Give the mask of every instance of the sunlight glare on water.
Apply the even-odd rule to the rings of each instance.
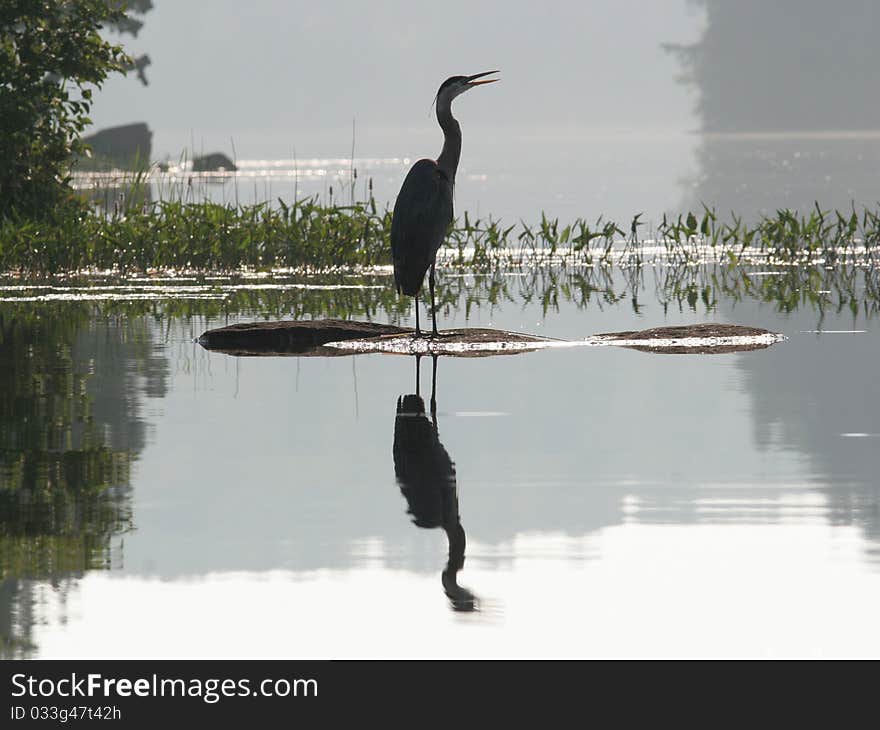
[[[880,650],[880,640],[859,628],[870,623],[880,599],[880,585],[859,561],[860,539],[853,528],[834,530],[811,521],[801,525],[676,527],[629,524],[607,529],[593,537],[560,542],[551,536],[523,537],[507,548],[516,557],[499,566],[483,564],[479,556],[484,547],[477,542],[467,570],[470,583],[480,587],[490,614],[456,614],[443,607],[439,577],[379,566],[309,572],[215,573],[198,578],[167,581],[137,577],[117,579],[96,572],[85,579],[64,608],[50,597],[46,621],[34,634],[46,657],[90,655],[119,658],[177,656],[208,657],[312,658],[496,656],[500,657],[665,656],[873,656]],[[155,607],[124,647],[115,639],[146,604]],[[246,619],[248,630],[228,631]],[[829,620],[843,611],[846,621]],[[357,621],[351,620],[352,604],[356,604]]]

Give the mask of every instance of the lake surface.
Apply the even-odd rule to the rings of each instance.
[[[725,219],[731,211],[748,221],[783,208],[810,212],[817,201],[826,210],[874,205],[880,198],[880,132],[829,131],[764,134],[711,134],[660,131],[650,134],[601,132],[573,127],[511,131],[465,125],[462,159],[456,181],[456,211],[482,217],[492,216],[508,222],[539,222],[542,212],[567,222],[579,217],[592,221],[601,216],[626,225],[638,212],[647,226],[658,223],[664,213],[674,215],[689,210],[700,212],[704,203]],[[440,151],[442,136],[431,120],[423,140],[403,153],[396,147],[381,150],[390,154],[325,157],[295,157],[237,160],[239,172],[192,175],[185,166],[174,165],[168,174],[154,174],[149,190],[153,199],[211,200],[231,205],[314,196],[346,205],[351,199],[366,200],[371,188],[380,206],[392,204],[411,163],[421,157],[435,157]],[[97,188],[94,198],[112,208],[118,189],[109,186],[119,175],[79,176],[76,183],[85,188]]]
[[[649,266],[636,270],[517,269],[489,278],[447,269],[439,274],[440,328],[482,326],[577,340],[598,333],[712,321],[764,327],[788,338],[766,349],[725,355],[660,355],[609,347],[574,348],[483,358],[439,358],[434,389],[431,359],[404,356],[236,357],[206,351],[194,341],[206,329],[240,321],[334,316],[412,325],[412,303],[395,295],[387,273],[304,280],[293,277],[174,277],[31,284],[0,280],[0,646],[4,657],[291,657],[878,656],[880,641],[873,625],[880,606],[880,387],[876,373],[880,344],[878,271],[856,267]],[[511,221],[604,216],[625,223],[638,211],[646,223],[706,203],[749,220],[779,207],[827,209],[876,204],[880,141],[876,133],[626,137],[583,137],[576,129],[507,136],[467,126],[456,208]],[[371,177],[379,203],[391,202],[411,159],[439,150],[439,136],[411,156],[244,161],[238,177],[210,181],[181,174],[153,181],[151,195],[232,202],[316,194],[345,202],[357,167],[356,197],[364,197]]]
[[[784,333],[788,339],[764,350],[722,355],[659,355],[611,347],[580,348],[481,358],[439,357],[434,392],[431,360],[406,356],[236,357],[206,351],[193,340],[205,330],[240,320],[331,316],[411,324],[411,306],[391,295],[388,275],[319,280],[217,278],[90,282],[43,289],[8,281],[0,291],[0,571],[0,632],[6,657],[289,657],[877,656],[880,643],[874,624],[880,604],[880,388],[876,374],[880,345],[875,274],[825,270],[799,284],[796,272],[750,270],[749,286],[713,267],[694,269],[675,287],[662,270],[649,267],[575,281],[577,272],[479,277],[444,271],[440,327],[488,326],[572,339],[598,333],[704,321],[752,325]]]

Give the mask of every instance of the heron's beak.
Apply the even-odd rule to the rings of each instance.
[[[493,79],[475,80],[491,74],[498,73],[496,69],[495,71],[488,71],[467,77],[467,86],[472,87],[484,84],[492,83],[501,80],[499,79]]]

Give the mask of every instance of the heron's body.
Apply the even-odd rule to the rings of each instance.
[[[444,135],[444,146],[437,160],[422,159],[415,163],[406,176],[394,206],[391,233],[391,244],[396,291],[416,298],[416,335],[420,334],[418,322],[418,298],[426,273],[430,270],[430,285],[433,334],[437,335],[434,295],[434,268],[437,252],[442,245],[453,218],[453,197],[456,173],[461,153],[461,129],[451,110],[452,100],[461,93],[480,84],[490,83],[497,79],[476,81],[492,71],[468,77],[458,76],[446,80],[439,89],[436,101],[437,118]]]
[[[392,221],[391,242],[396,291],[409,296],[417,296],[422,286],[426,272],[434,262],[453,218],[453,200],[454,178],[450,179],[434,160],[422,159],[415,163],[407,175],[396,201]]]

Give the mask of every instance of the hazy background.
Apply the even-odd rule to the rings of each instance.
[[[153,64],[146,70],[151,85],[144,89],[133,77],[110,80],[96,102],[93,117],[97,127],[147,120],[154,131],[153,156],[176,155],[194,139],[197,147],[227,149],[233,136],[240,157],[287,157],[294,147],[303,155],[349,155],[352,119],[357,119],[357,146],[364,155],[436,154],[440,134],[430,113],[434,93],[445,77],[500,68],[503,83],[457,102],[468,144],[468,130],[486,126],[512,133],[540,126],[567,130],[684,130],[696,127],[692,94],[676,83],[677,61],[660,47],[661,42],[691,43],[700,33],[704,14],[683,0],[646,3],[639,0],[535,3],[530,1],[418,3],[382,0],[369,3],[347,0],[320,3],[279,0],[217,0],[210,2],[156,0],[137,39],[122,39],[133,52],[148,52]],[[431,142],[429,149],[415,148],[427,137]]]
[[[436,89],[447,76],[499,69],[502,82],[464,95],[454,106],[465,136],[456,189],[457,211],[535,221],[542,216],[627,219],[640,211],[648,223],[704,204],[751,219],[782,207],[804,210],[874,206],[880,197],[880,103],[876,82],[880,53],[870,34],[880,21],[880,6],[872,0],[779,0],[771,5],[755,0],[700,0],[556,2],[540,6],[531,2],[360,3],[349,0],[320,4],[263,0],[202,3],[157,1],[138,37],[121,39],[133,54],[149,53],[148,88],[133,77],[112,79],[98,96],[93,115],[97,128],[145,120],[153,131],[152,160],[219,152],[250,164],[235,190],[229,182],[201,191],[220,202],[267,200],[296,195],[326,195],[345,186],[353,142],[360,183],[373,178],[379,203],[392,203],[411,161],[440,153],[442,138],[431,108]],[[282,173],[260,160],[288,160]]]

